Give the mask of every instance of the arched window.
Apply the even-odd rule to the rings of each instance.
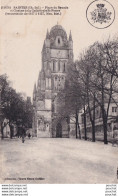
[[[61,88],[61,86],[59,82],[58,89],[59,91]]]
[[[58,71],[60,71],[60,60],[58,63]]]
[[[49,78],[48,83],[49,89],[51,89],[51,78]]]
[[[64,63],[64,69],[63,69],[65,73],[65,61]]]
[[[55,62],[53,60],[53,71],[55,71]]]
[[[48,89],[49,85],[49,81],[48,80],[50,79],[46,78],[46,89]]]
[[[52,102],[52,112],[56,111],[55,110],[54,99]]]
[[[58,38],[58,44],[60,44],[60,38]]]
[[[55,91],[57,88],[57,84],[58,80],[57,82],[57,76],[55,76],[54,87]]]
[[[46,78],[46,89],[51,89],[51,78]]]

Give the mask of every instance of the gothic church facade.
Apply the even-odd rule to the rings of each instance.
[[[64,118],[61,122],[57,121],[56,122],[57,110],[57,99],[56,99],[58,92],[62,89],[64,89],[67,70],[68,63],[69,61],[73,61],[73,44],[71,32],[70,33],[69,38],[67,37],[67,33],[61,25],[55,25],[55,26],[51,28],[50,32],[47,31],[46,37],[44,41],[44,44],[42,50],[42,68],[39,74],[37,84],[34,85],[33,97],[34,113],[33,125],[33,129],[37,137],[68,137],[69,135],[69,131],[68,120]]]

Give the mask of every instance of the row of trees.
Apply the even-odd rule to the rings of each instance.
[[[108,144],[107,133],[107,127],[109,110],[111,101],[115,102],[117,106],[118,98],[118,87],[117,89],[118,83],[118,43],[117,39],[111,41],[109,40],[104,43],[100,43],[96,42],[85,51],[81,54],[79,60],[74,63],[70,62],[68,65],[68,70],[66,82],[64,90],[58,94],[58,96],[63,104],[61,104],[64,108],[60,107],[59,112],[59,116],[75,116],[76,132],[76,138],[77,136],[77,132],[79,128],[79,139],[81,137],[81,133],[79,127],[78,116],[79,111],[82,109],[84,110],[84,124],[85,140],[87,140],[86,116],[88,112],[90,120],[92,129],[92,141],[95,142],[95,113],[96,107],[100,107],[101,111],[103,124],[104,140],[104,144]]]
[[[32,105],[30,101],[30,100],[24,98],[23,94],[19,93],[18,93],[11,87],[10,83],[6,74],[2,75],[0,75],[0,102],[2,119],[1,124],[1,129],[2,139],[4,135],[3,132],[4,128],[7,124],[3,122],[5,118],[8,119],[8,123],[10,128],[10,136],[12,139],[13,135],[13,124],[16,124],[17,126],[21,125],[25,125],[25,127],[31,127],[32,125],[32,117],[33,113],[32,110]]]

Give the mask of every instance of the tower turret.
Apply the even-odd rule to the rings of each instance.
[[[69,49],[73,50],[73,43],[71,31],[70,30],[69,39]]]
[[[47,32],[45,42],[45,46],[46,48],[50,48],[50,35],[48,30],[47,28]]]
[[[50,35],[48,29],[47,30],[46,39],[50,39]]]
[[[33,101],[37,100],[36,99],[36,91],[37,93],[36,87],[36,83],[34,84],[33,97]]]
[[[45,45],[45,41],[44,40],[42,51],[44,51],[46,47]]]
[[[71,32],[70,30],[69,39],[69,59],[72,60],[73,60],[73,42]]]

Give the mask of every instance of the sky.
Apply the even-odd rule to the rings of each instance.
[[[3,9],[1,10],[0,31],[0,74],[6,73],[9,77],[9,80],[11,80],[14,88],[19,92],[24,92],[28,96],[32,96],[34,84],[37,81],[39,72],[41,69],[41,51],[46,34],[48,28],[49,32],[51,28],[58,23],[63,26],[69,36],[70,29],[71,31],[73,40],[73,44],[74,60],[78,59],[81,52],[96,41],[103,41],[118,35],[118,1],[114,0],[108,0],[113,6],[115,10],[115,19],[112,25],[107,28],[103,29],[98,29],[91,26],[86,17],[86,10],[88,6],[92,1],[90,0],[1,0],[1,5],[3,6],[7,5],[10,6],[25,6],[23,5],[32,6],[67,6],[68,9],[62,9],[62,15],[44,16],[39,15],[37,16],[14,16],[4,15],[5,10]],[[97,0],[97,2],[104,1],[106,0]]]

